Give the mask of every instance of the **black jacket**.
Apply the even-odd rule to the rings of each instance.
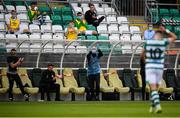
[[[85,18],[88,24],[92,24],[96,21],[94,20],[97,20],[97,18],[94,18],[92,17],[95,16],[97,17],[97,14],[95,12],[91,12],[89,9],[87,12],[86,10],[85,17]]]

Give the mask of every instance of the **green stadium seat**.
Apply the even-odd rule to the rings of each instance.
[[[165,15],[169,14],[169,10],[167,9],[159,9],[159,14],[161,15]]]
[[[173,15],[179,15],[179,10],[177,9],[170,9],[170,13]]]
[[[57,15],[53,15],[51,16],[52,22],[52,24],[55,25],[62,25],[63,24],[63,20],[62,20],[61,16]]]
[[[173,31],[173,26],[169,25],[166,25],[165,28],[171,31]]]
[[[87,40],[97,40],[97,36],[87,36]]]
[[[84,36],[78,36],[78,39],[85,40],[86,40],[86,37]]]
[[[106,45],[100,45],[99,48],[102,52],[103,54],[108,55],[110,51],[110,46]]]
[[[173,24],[176,25],[180,25],[180,16],[177,16],[172,19],[173,20]]]
[[[177,34],[180,34],[180,26],[175,26],[174,28],[174,32]]]
[[[65,25],[69,24],[69,23],[72,19],[73,21],[72,16],[68,15],[64,15],[62,16],[63,20],[63,24]]]
[[[44,12],[50,13],[50,8],[45,6],[39,6],[38,9],[41,13]]]
[[[93,25],[88,25],[88,30],[96,30],[96,27],[92,26]]]
[[[62,9],[57,7],[53,7],[55,8],[52,8],[52,10],[55,16],[56,15],[62,15]]]
[[[0,44],[0,53],[2,53],[6,52],[6,49],[5,44],[1,43]]]
[[[109,40],[107,36],[98,36],[98,39],[101,40]]]
[[[173,23],[170,16],[163,16],[161,20],[162,24],[165,25],[169,25]]]
[[[65,15],[71,15],[71,17],[73,13],[71,8],[69,7],[63,7],[62,10],[62,14]]]

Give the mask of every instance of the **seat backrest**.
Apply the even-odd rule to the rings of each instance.
[[[100,87],[108,87],[108,84],[104,77],[103,72],[101,72],[100,75]]]
[[[176,80],[175,71],[173,69],[169,69],[167,70],[165,76],[166,74],[165,79],[166,82],[168,87],[176,87]]]
[[[109,73],[111,73],[108,78],[109,82],[109,85],[113,87],[123,87],[122,81],[120,80],[118,75],[117,70],[113,69],[115,68],[110,68],[109,71]]]
[[[9,88],[9,82],[8,78],[6,74],[7,74],[7,68],[2,68],[1,73],[3,75],[2,78],[2,88]],[[17,87],[16,83],[14,81],[14,86],[12,87]]]
[[[64,85],[62,79],[58,79],[60,78],[56,79],[56,83],[60,85],[60,87],[64,87]],[[58,70],[57,69],[53,69],[53,70],[57,76],[58,73]]]
[[[78,71],[78,75],[79,85],[82,87],[89,88],[87,74],[87,70],[85,69],[79,69]]]
[[[140,72],[140,70],[141,69],[137,70],[136,76],[136,80],[139,87],[142,87],[142,78]]]
[[[167,88],[166,84],[163,78],[161,81],[161,83],[159,87],[160,88]]]
[[[74,76],[73,73],[72,69],[70,68],[66,68],[63,70],[64,78],[64,83],[65,87],[78,87],[77,81],[76,81]]]
[[[42,70],[39,68],[34,68],[32,71],[32,79],[31,79],[33,87],[39,87],[39,85],[41,78]]]
[[[20,77],[23,84],[23,85],[28,84],[30,88],[31,86],[32,88],[32,84],[31,81],[28,76],[27,71],[25,68],[18,68],[18,73]]]
[[[128,69],[124,69],[123,72],[123,82],[124,86],[132,88],[134,88],[132,80],[133,76],[132,74],[132,70]]]

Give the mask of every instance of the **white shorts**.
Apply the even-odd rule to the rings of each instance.
[[[87,35],[92,35],[93,34],[93,30],[86,30],[85,33]]]
[[[161,81],[163,77],[163,70],[157,69],[146,69],[146,83],[151,84],[161,84]]]

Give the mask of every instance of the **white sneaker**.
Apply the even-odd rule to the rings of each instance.
[[[38,100],[38,102],[44,102],[44,100],[40,100],[42,99]]]
[[[159,105],[155,107],[155,113],[162,113],[162,109],[160,105]]]
[[[155,109],[156,108],[151,106],[149,110],[149,113],[154,113]]]

